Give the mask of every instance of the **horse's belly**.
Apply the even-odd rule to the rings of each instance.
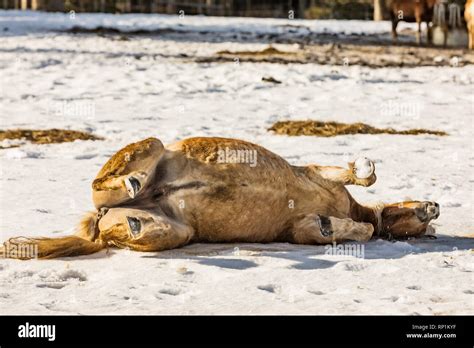
[[[275,240],[282,231],[288,219],[288,206],[285,194],[275,189],[228,186],[221,185],[203,189],[196,192],[184,192],[173,197],[175,204],[181,202],[181,210],[185,219],[196,231],[195,237],[196,241],[225,242],[239,241],[250,242],[267,242]]]

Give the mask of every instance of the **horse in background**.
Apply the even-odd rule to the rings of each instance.
[[[398,37],[397,32],[397,26],[400,21],[411,22],[416,22],[418,25],[418,29],[416,37],[419,46],[421,43],[421,23],[426,21],[428,35],[427,36],[427,42],[431,43],[432,40],[430,28],[429,24],[433,17],[433,11],[437,0],[394,0],[389,4],[391,23],[392,21],[392,36],[393,40],[397,40]]]

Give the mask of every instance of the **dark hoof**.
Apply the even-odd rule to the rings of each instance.
[[[141,224],[138,218],[130,217],[127,216],[127,220],[130,232],[133,238],[140,234],[141,230]]]
[[[318,222],[320,227],[320,232],[323,237],[328,237],[332,235],[333,234],[331,222],[329,218],[325,216],[319,215],[318,214],[319,220]]]
[[[139,180],[134,177],[131,176],[125,180],[125,184],[129,197],[133,199],[138,193],[141,188],[141,184],[140,184]]]

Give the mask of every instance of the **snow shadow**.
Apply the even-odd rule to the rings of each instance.
[[[243,270],[258,267],[258,256],[294,261],[288,268],[299,270],[305,270],[324,269],[332,267],[339,262],[343,262],[357,257],[350,253],[341,255],[328,253],[328,246],[320,245],[299,245],[287,243],[270,243],[266,244],[252,243],[215,243],[209,244],[198,243],[185,246],[181,248],[157,252],[142,253],[142,258],[185,260],[192,260],[202,265],[235,270]],[[474,250],[474,238],[452,236],[446,235],[438,235],[438,239],[416,239],[404,241],[391,241],[379,239],[365,243],[349,242],[336,245],[341,246],[358,246],[363,254],[359,255],[361,260],[392,259],[402,258],[408,255],[442,252],[446,253],[459,251]],[[135,253],[131,251],[114,248],[109,248],[98,253],[71,258],[58,258],[65,261],[75,260],[79,261],[106,258],[125,252]],[[251,256],[254,260],[248,260]]]
[[[313,254],[300,253],[296,252],[289,253],[280,253],[277,255],[268,254],[264,256],[266,256],[282,258],[296,262],[288,267],[292,269],[302,270],[306,270],[325,269],[330,268],[337,264],[339,261],[326,260],[322,259],[312,258]]]
[[[214,266],[222,268],[233,269],[238,270],[242,270],[259,266],[255,262],[246,260],[238,259],[234,259],[212,258],[199,258],[197,263],[204,265]]]
[[[474,238],[452,236],[446,235],[438,235],[436,239],[433,240],[424,238],[404,241],[397,241],[375,240],[365,244],[365,259],[385,259],[400,258],[410,254],[419,254],[439,252],[453,252],[474,249]]]
[[[253,261],[243,259],[235,258],[208,257],[204,256],[174,255],[173,256],[165,255],[168,252],[162,252],[159,254],[147,255],[141,256],[144,258],[171,259],[178,259],[195,261],[199,264],[203,265],[235,270],[243,270],[256,267],[259,265]]]
[[[250,256],[257,260],[259,256],[289,260],[294,262],[289,268],[299,270],[327,269],[334,266],[339,262],[343,262],[356,257],[350,254],[336,255],[328,255],[328,246],[297,245],[286,243],[253,244],[249,243],[233,244],[192,244],[182,248],[143,255],[142,258],[173,259],[194,260],[200,264],[227,269],[242,270],[257,267],[259,263],[245,258]],[[397,259],[408,255],[441,252],[453,252],[474,249],[474,238],[439,235],[437,239],[418,239],[402,241],[373,240],[367,243],[352,243],[348,242],[340,245],[355,245],[362,249],[361,259]]]

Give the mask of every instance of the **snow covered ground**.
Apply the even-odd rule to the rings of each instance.
[[[374,35],[387,32],[387,22],[378,22],[355,20],[346,21],[332,20],[299,20],[264,18],[232,17],[190,16],[183,14],[174,16],[170,15],[148,14],[126,14],[116,15],[112,14],[82,13],[78,14],[71,12],[66,14],[60,13],[47,13],[32,11],[0,11],[0,25],[10,25],[14,26],[13,35],[30,33],[34,30],[36,32],[46,32],[52,29],[61,30],[71,29],[75,26],[91,29],[99,27],[114,28],[126,32],[141,30],[152,31],[163,29],[171,29],[181,31],[192,31],[235,34],[246,32],[256,34],[285,34],[289,28],[296,35],[309,31],[315,34],[329,33]],[[399,24],[399,30],[410,28],[416,28],[416,24],[403,22]]]
[[[171,16],[76,14],[73,20],[66,15],[8,11],[0,11],[0,129],[21,128],[64,128],[90,131],[107,139],[99,142],[85,141],[48,145],[27,145],[0,151],[0,241],[17,235],[54,236],[67,235],[83,213],[92,208],[90,187],[92,179],[109,156],[126,144],[153,135],[167,143],[191,136],[220,136],[241,138],[263,145],[295,164],[315,163],[340,166],[362,155],[375,160],[378,182],[370,188],[351,187],[354,197],[363,202],[397,202],[408,198],[439,201],[442,216],[434,222],[439,239],[391,242],[378,240],[364,244],[362,258],[346,255],[328,255],[326,246],[301,246],[285,244],[241,244],[191,245],[181,249],[157,253],[142,253],[111,249],[91,256],[47,261],[0,260],[0,313],[7,314],[235,314],[474,314],[473,164],[474,67],[370,68],[352,65],[335,67],[310,64],[231,63],[201,63],[179,60],[175,55],[212,54],[220,50],[243,50],[267,47],[266,42],[213,42],[211,33],[197,41],[190,39],[171,40],[154,36],[134,36],[122,41],[119,37],[61,33],[53,31],[74,26],[132,28],[156,28],[185,26],[187,30],[237,30],[278,32],[280,25],[299,25],[342,34],[355,32],[388,33],[390,24],[353,21],[311,21],[190,17],[180,20]],[[328,138],[276,136],[266,130],[273,122],[286,119],[312,119],[367,123],[379,127],[436,129],[450,133],[448,137],[424,136],[364,135]],[[263,76],[271,76],[283,82],[277,85],[260,81]],[[298,49],[293,45],[280,45],[283,50]]]

